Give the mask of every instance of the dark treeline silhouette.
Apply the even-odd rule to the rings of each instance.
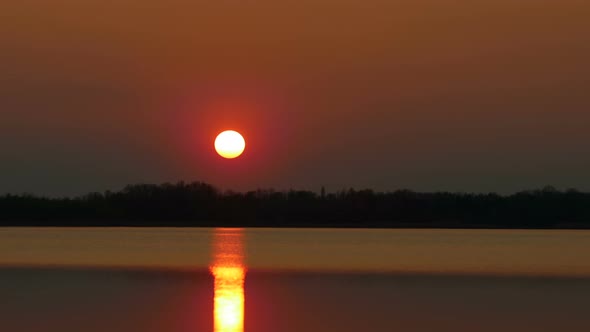
[[[176,184],[151,185],[147,184],[131,185],[118,192],[93,193],[75,198],[47,198],[28,195],[10,195],[0,196],[0,225],[23,226],[241,226],[300,227],[403,227],[426,228],[430,227],[453,228],[590,228],[590,194],[571,190],[563,192],[550,187],[539,190],[520,192],[512,195],[451,193],[447,192],[421,193],[405,190],[381,193],[370,190],[344,190],[329,194],[322,189],[320,194],[308,191],[288,191],[260,190],[241,193],[229,191],[223,192],[208,184],[199,182],[189,183],[180,182]]]

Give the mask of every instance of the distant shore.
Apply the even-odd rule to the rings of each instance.
[[[218,224],[196,223],[192,224],[185,222],[167,222],[159,224],[150,223],[148,224],[106,221],[102,222],[93,221],[89,222],[82,221],[75,223],[58,221],[50,223],[42,223],[30,221],[4,222],[0,224],[0,228],[24,227],[25,228],[98,228],[102,227],[109,228],[213,228],[243,228],[262,229],[266,228],[305,229],[411,229],[427,229],[456,230],[460,229],[483,230],[590,230],[590,226],[585,224],[581,225],[557,225],[549,227],[538,227],[532,226],[528,227],[482,226],[471,226],[427,225],[395,225],[391,226],[385,225],[364,225],[360,226],[347,224],[332,224],[328,225],[319,223],[314,225],[308,224],[299,225],[295,224],[271,225],[273,226],[252,224],[235,224],[229,225],[222,223]]]
[[[0,226],[70,226],[179,227],[298,227],[329,228],[418,228],[529,229],[590,229],[590,194],[574,190],[560,191],[551,187],[521,192],[510,195],[437,192],[433,193],[420,193],[407,190],[399,190],[391,192],[378,192],[368,189],[361,190],[347,189],[332,193],[294,190],[280,191],[266,189],[239,193],[230,191],[222,192],[211,185],[200,182],[187,183],[182,182],[174,184],[151,185],[145,184],[128,186],[117,192],[94,193],[72,198],[49,198],[30,195],[0,195]]]

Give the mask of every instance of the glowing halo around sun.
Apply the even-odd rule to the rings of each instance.
[[[233,159],[239,157],[244,152],[245,148],[245,141],[242,135],[235,131],[231,130],[227,130],[219,134],[216,139],[214,144],[216,152],[222,157],[228,159]]]

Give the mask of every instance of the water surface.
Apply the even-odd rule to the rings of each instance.
[[[380,229],[277,229],[267,228],[232,230],[201,228],[0,228],[0,266],[69,266],[184,269],[208,269],[213,257],[215,234],[240,232],[239,242],[243,249],[244,263],[251,269],[268,270],[421,273],[432,274],[483,274],[569,276],[590,276],[590,231],[574,230],[436,230]]]
[[[113,331],[170,332],[179,331],[249,332],[342,331],[590,331],[587,309],[590,305],[590,231],[488,230],[380,230],[280,229],[76,228],[1,228],[0,233],[0,312],[3,327],[10,331],[36,332]]]

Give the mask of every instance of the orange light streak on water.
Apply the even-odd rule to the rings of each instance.
[[[214,241],[213,262],[210,269],[214,277],[214,332],[244,332],[244,305],[245,301],[244,292],[244,286],[246,271],[243,261],[243,231],[230,229],[215,229]]]

